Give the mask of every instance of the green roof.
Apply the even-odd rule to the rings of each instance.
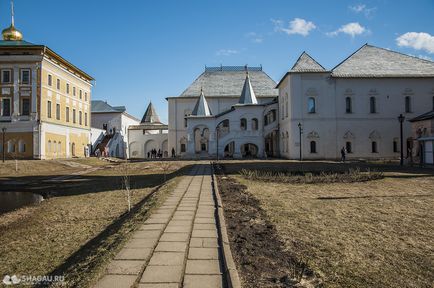
[[[10,41],[0,40],[0,47],[41,47],[44,45],[38,45],[25,41]]]

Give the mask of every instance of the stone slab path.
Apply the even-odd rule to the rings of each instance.
[[[98,282],[95,287],[114,287],[119,288],[128,287],[151,288],[176,288],[180,287],[191,288],[219,288],[224,287],[222,263],[215,216],[216,206],[211,185],[211,165],[196,165],[187,177],[182,180],[159,209],[155,211],[133,235],[123,248],[109,265],[104,276]]]

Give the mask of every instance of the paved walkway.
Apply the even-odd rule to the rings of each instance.
[[[223,287],[222,264],[215,218],[215,203],[212,191],[210,165],[196,165],[191,171],[189,176],[184,178],[174,190],[162,206],[148,218],[140,229],[134,233],[132,237],[109,265],[106,272],[95,287],[108,287],[171,288],[185,287],[210,288]]]

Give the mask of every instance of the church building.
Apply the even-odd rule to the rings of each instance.
[[[178,97],[168,97],[169,110],[168,141],[169,149],[174,149],[176,154],[184,158],[193,158],[198,159],[222,157],[241,158],[275,156],[279,156],[278,121],[278,108],[276,83],[260,67],[234,66],[222,66],[218,67],[206,67],[204,72]]]

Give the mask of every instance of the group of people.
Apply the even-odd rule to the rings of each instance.
[[[162,158],[163,156],[163,154],[159,148],[158,150],[158,152],[155,148],[150,151],[148,151],[147,156],[149,158],[155,159],[156,158]]]

